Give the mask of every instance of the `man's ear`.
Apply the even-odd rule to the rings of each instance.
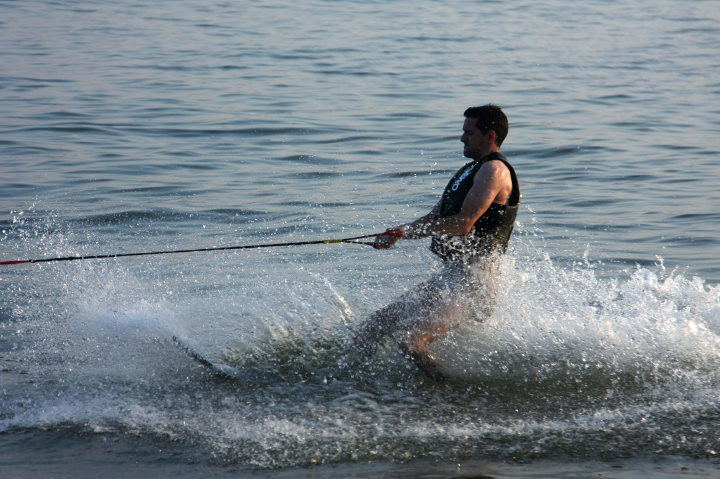
[[[492,145],[496,144],[497,134],[495,130],[491,129],[487,131],[487,137],[491,145]]]

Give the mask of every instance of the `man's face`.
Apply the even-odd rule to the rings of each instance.
[[[460,139],[464,145],[464,156],[470,158],[479,159],[491,152],[494,141],[494,131],[490,130],[484,133],[478,129],[476,125],[477,119],[471,118],[466,118],[463,127],[463,133]]]

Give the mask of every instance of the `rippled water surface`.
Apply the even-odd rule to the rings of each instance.
[[[429,382],[389,344],[361,369],[348,371],[344,362],[352,333],[365,317],[438,268],[424,241],[405,241],[385,253],[360,245],[339,244],[0,266],[0,434],[12,447],[2,458],[6,465],[18,464],[28,443],[42,449],[109,441],[131,451],[125,464],[152,461],[188,467],[221,465],[231,471],[411,461],[591,461],[664,456],[713,458],[719,449],[720,283],[720,196],[718,192],[720,119],[719,10],[713,1],[599,2],[311,1],[307,2],[73,1],[0,1],[0,260],[172,250],[311,240],[370,234],[428,212],[453,172],[464,163],[459,138],[465,107],[492,101],[504,107],[512,126],[503,150],[521,177],[523,200],[507,261],[502,265],[497,311],[440,340],[436,348],[452,383]],[[175,336],[228,373],[222,378],[196,362],[172,341]],[[123,470],[98,449],[95,460]]]

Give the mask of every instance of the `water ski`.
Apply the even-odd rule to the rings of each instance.
[[[199,353],[186,344],[176,336],[172,335],[173,342],[185,352],[189,356],[198,363],[211,371],[215,374],[224,378],[232,378],[233,376],[226,371],[223,367],[215,364],[204,357]]]

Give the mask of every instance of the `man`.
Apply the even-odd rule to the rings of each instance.
[[[488,315],[491,310],[492,290],[489,279],[493,257],[505,252],[512,231],[520,199],[519,183],[512,167],[500,152],[500,148],[508,132],[508,120],[499,106],[489,105],[468,108],[464,113],[465,119],[461,140],[464,145],[464,156],[473,159],[455,173],[445,189],[440,200],[428,214],[412,222],[395,227],[376,237],[374,247],[381,249],[389,248],[400,239],[413,239],[432,237],[431,250],[443,260],[443,267],[441,271],[388,306],[374,313],[364,326],[358,344],[365,354],[371,353],[374,346],[384,335],[394,335],[401,347],[423,371],[432,376],[439,376],[429,345],[434,338],[449,331],[468,314],[480,314],[472,309],[480,299],[482,314]]]

